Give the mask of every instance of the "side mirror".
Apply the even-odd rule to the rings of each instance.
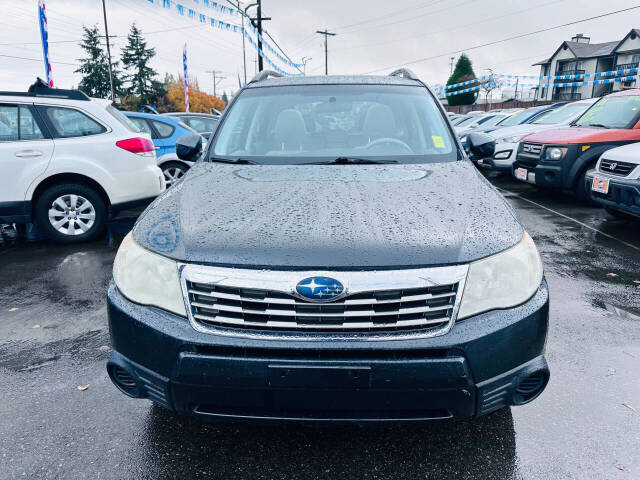
[[[495,141],[493,137],[489,135],[481,133],[470,133],[467,137],[467,145],[472,159],[483,159],[492,157],[495,151]]]
[[[176,143],[176,155],[182,160],[193,162],[197,161],[202,152],[202,137],[198,134],[191,134],[180,137]]]

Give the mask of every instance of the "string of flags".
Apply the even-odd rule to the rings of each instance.
[[[246,28],[244,29],[239,25],[228,21],[216,15],[216,17],[206,13],[202,13],[192,6],[186,6],[183,0],[179,1],[173,0],[148,0],[148,3],[160,5],[162,8],[174,11],[178,14],[203,24],[207,24],[214,28],[234,33],[242,33],[245,37],[267,64],[273,69],[284,76],[294,75],[277,66],[275,62],[266,54],[264,49],[274,55],[279,61],[287,66],[300,69],[302,65],[294,63],[282,55],[266,41],[264,39],[253,25],[249,24],[249,29],[253,34],[259,38],[262,45],[262,49],[258,49],[258,42],[252,38]],[[209,0],[192,0],[195,4],[203,6],[211,10],[233,16],[239,15],[238,9],[226,6],[221,2]]]
[[[486,87],[493,87],[497,88],[508,87],[513,87],[517,85],[523,87],[546,88],[550,88],[554,87],[559,88],[606,84],[619,83],[632,81],[640,76],[637,75],[628,75],[626,76],[613,78],[584,81],[555,83],[523,83],[511,81],[489,82],[464,89],[451,92],[444,92],[442,88],[437,90],[438,98],[444,98],[471,92],[474,92]],[[528,76],[528,78],[540,78],[533,76]],[[629,69],[633,71],[638,69]]]
[[[435,88],[434,91],[439,92],[454,89],[463,86],[484,82],[490,79],[535,79],[540,82],[534,86],[541,85],[544,80],[576,80],[588,78],[600,78],[605,77],[639,74],[638,68],[631,68],[629,69],[624,69],[582,74],[564,75],[537,76],[533,75],[518,75],[498,74],[488,75],[458,83]],[[521,82],[520,85],[526,85]]]

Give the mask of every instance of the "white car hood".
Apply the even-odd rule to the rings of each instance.
[[[640,143],[634,143],[618,147],[608,150],[602,154],[602,158],[609,160],[619,161],[624,162],[636,164],[640,164]]]
[[[522,124],[509,127],[504,127],[489,133],[492,136],[497,139],[519,135],[527,135],[549,129],[557,128],[563,125],[553,125],[531,124]]]

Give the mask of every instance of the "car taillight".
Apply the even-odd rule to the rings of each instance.
[[[154,146],[151,140],[141,137],[132,138],[123,140],[116,142],[116,146],[123,149],[135,154],[144,155],[148,155],[154,151]]]

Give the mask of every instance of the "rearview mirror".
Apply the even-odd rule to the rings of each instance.
[[[176,143],[176,155],[182,160],[193,162],[197,161],[202,152],[202,136],[198,134],[191,134],[180,137]]]
[[[493,137],[489,135],[481,133],[470,133],[467,137],[467,145],[472,159],[483,159],[492,157],[495,151],[495,141]]]

